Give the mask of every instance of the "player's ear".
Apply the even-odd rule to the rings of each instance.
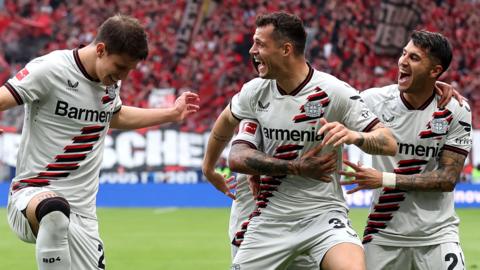
[[[104,55],[106,54],[105,44],[102,42],[100,42],[96,44],[96,53],[98,58],[100,58]]]
[[[283,55],[286,56],[290,54],[293,54],[293,50],[294,48],[292,44],[293,43],[287,42],[283,44]]]
[[[438,78],[438,76],[442,73],[443,69],[443,67],[441,65],[437,64],[438,65],[434,65],[430,72],[430,76],[433,78]]]

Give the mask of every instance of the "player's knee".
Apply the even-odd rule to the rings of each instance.
[[[37,207],[35,213],[35,215],[39,223],[41,222],[43,218],[51,213],[58,212],[58,213],[62,213],[67,219],[68,220],[70,216],[70,206],[67,200],[61,197],[51,197],[53,198],[48,198],[40,202]]]

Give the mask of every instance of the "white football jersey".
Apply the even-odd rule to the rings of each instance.
[[[392,172],[409,175],[423,173],[436,170],[438,166],[439,156],[442,150],[452,151],[467,156],[471,148],[472,141],[471,134],[471,112],[467,103],[462,108],[454,98],[444,109],[438,109],[438,101],[440,97],[434,94],[418,109],[414,109],[405,99],[398,89],[398,85],[391,85],[381,88],[375,88],[367,90],[361,93],[362,98],[367,105],[393,133],[397,141],[398,147],[396,156],[373,156],[373,167],[381,171]],[[382,188],[374,191],[373,200],[364,235],[363,243],[371,242],[393,246],[417,246],[432,245],[447,242],[458,242],[458,228],[459,220],[454,211],[454,192],[427,192],[405,191],[396,189]]]
[[[230,215],[229,232],[230,239],[233,245],[238,246],[243,240],[243,236],[246,231],[250,215],[255,209],[255,201],[249,187],[249,185],[246,174],[237,174],[236,179],[237,184],[236,189],[236,199],[232,203],[231,211]],[[257,121],[248,119],[245,119],[240,122],[239,131],[232,141],[233,144],[238,143],[245,143],[258,150],[263,151],[261,128]]]
[[[113,116],[121,107],[121,101],[119,97],[119,85],[107,87],[89,76],[79,59],[77,50],[62,50],[53,52],[33,60],[14,77],[4,84],[19,104],[25,104],[25,116],[21,141],[17,159],[16,174],[12,186],[13,191],[28,186],[46,186],[69,201],[72,212],[91,218],[96,218],[96,196],[98,188],[98,176],[104,150],[104,139]]]
[[[320,127],[319,119],[323,117],[329,122],[338,121],[350,129],[360,131],[367,131],[378,123],[378,119],[361,101],[357,91],[344,82],[332,76],[310,68],[310,72],[304,82],[295,90],[291,94],[287,94],[278,87],[275,80],[256,78],[245,84],[240,92],[235,95],[230,104],[232,114],[239,119],[255,119],[261,124],[264,152],[268,155],[282,159],[292,160],[298,158],[306,151],[321,143],[323,136],[317,134]],[[282,219],[293,219],[316,216],[326,211],[336,210],[346,212],[347,207],[339,181],[340,176],[336,173],[332,175],[334,181],[326,183],[314,179],[290,175],[272,178],[261,182],[261,194],[257,201],[257,209],[252,215],[257,216]],[[338,168],[342,167],[342,151],[340,146],[337,150],[338,156]],[[325,153],[332,150],[327,147],[321,151]]]

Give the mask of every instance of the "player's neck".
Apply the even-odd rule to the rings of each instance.
[[[402,93],[405,99],[413,108],[417,109],[424,105],[427,100],[431,98],[434,92],[434,85],[430,85],[432,86],[428,86],[421,88],[423,89],[418,89],[414,91],[407,91]]]
[[[98,79],[98,77],[95,70],[96,52],[96,48],[91,44],[89,45],[79,49],[78,52],[78,56],[79,54],[80,61],[89,75],[94,79]]]
[[[295,90],[298,86],[304,82],[309,73],[310,68],[308,64],[304,61],[303,61],[296,64],[290,65],[283,71],[280,77],[276,79],[277,83],[286,93],[290,93]]]

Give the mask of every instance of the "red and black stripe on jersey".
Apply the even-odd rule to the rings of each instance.
[[[373,205],[373,212],[369,214],[366,229],[365,227],[362,243],[365,244],[373,240],[373,234],[379,233],[379,229],[384,229],[388,226],[387,222],[393,219],[394,213],[400,209],[400,203],[405,200],[407,192],[399,189],[384,187],[378,199],[378,202]],[[401,160],[397,162],[398,168],[394,169],[395,173],[404,175],[420,173],[422,170],[422,166],[425,166],[429,162],[426,160],[410,159],[408,160]]]
[[[100,134],[95,134],[91,135],[85,135],[77,136],[73,138],[73,143],[80,143],[95,142],[99,140],[100,136]]]
[[[289,145],[284,145],[277,147],[273,156],[276,158],[286,160],[293,160],[297,158],[298,156],[298,151],[302,150],[304,146],[303,145],[291,144],[287,144]]]
[[[95,144],[83,144],[81,145],[69,145],[64,148],[65,152],[65,153],[69,153],[82,152],[89,151],[93,149],[93,145]]]
[[[86,159],[88,153],[92,151],[95,143],[87,143],[85,142],[98,141],[100,137],[100,133],[105,129],[105,126],[94,125],[96,126],[88,126],[84,127],[80,130],[81,134],[90,134],[86,135],[75,136],[72,140],[73,144],[68,145],[64,147],[64,153],[56,155],[54,158],[55,162],[49,164],[45,167],[47,171],[40,172],[37,176],[37,178],[54,180],[60,178],[64,178],[69,176],[71,172],[80,168],[79,162]],[[42,183],[48,185],[47,181]]]
[[[12,184],[11,188],[12,192],[16,192],[24,188],[29,187],[40,187],[47,186],[50,184],[50,180],[46,179],[38,178],[30,178],[28,179],[23,179],[12,183]]]
[[[97,133],[103,131],[105,128],[105,126],[95,125],[97,126],[91,126],[83,127],[81,131],[82,133],[80,134],[88,134]]]
[[[410,175],[420,173],[422,170],[422,166],[427,164],[428,162],[427,160],[411,159],[409,160],[402,160],[398,162],[398,168],[394,169],[394,172],[397,174]]]
[[[47,168],[47,171],[68,171],[75,170],[79,168],[79,164],[77,163],[62,163],[58,164],[48,164],[46,168]]]
[[[250,215],[248,221],[243,223],[241,229],[235,235],[232,244],[238,247],[242,243],[245,232],[247,231],[249,222],[253,217],[261,215],[261,210],[268,206],[269,198],[274,196],[273,192],[276,191],[281,184],[281,179],[286,176],[280,176],[272,177],[269,176],[265,177],[260,177],[260,190],[259,194],[256,199],[256,208]],[[287,145],[283,145],[276,148],[275,151],[274,157],[287,160],[292,160],[298,157],[298,151],[302,150],[305,147],[302,145],[289,144]]]

